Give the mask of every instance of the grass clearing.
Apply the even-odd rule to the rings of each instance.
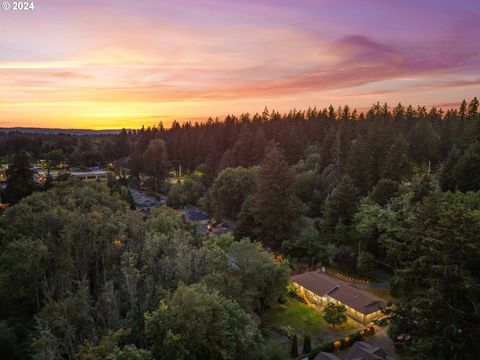
[[[309,335],[315,338],[335,338],[344,334],[352,332],[359,327],[354,322],[349,321],[341,327],[333,328],[326,323],[320,310],[304,303],[298,299],[293,297],[288,297],[284,304],[278,304],[264,314],[262,318],[262,326],[276,328],[287,326],[291,327],[296,333],[302,336]]]

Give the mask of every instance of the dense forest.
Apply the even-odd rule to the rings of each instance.
[[[4,162],[19,163],[27,151],[32,159],[45,159],[53,167],[63,161],[83,167],[113,163],[116,168],[129,168],[131,186],[145,186],[155,193],[167,194],[169,207],[198,206],[219,220],[228,219],[236,224],[234,233],[214,240],[200,236],[191,225],[166,206],[146,217],[130,209],[115,189],[99,185],[82,185],[72,181],[58,181],[50,190],[34,192],[33,186],[16,198],[0,220],[0,339],[2,350],[13,358],[146,359],[255,359],[269,356],[264,336],[250,316],[261,313],[284,295],[290,267],[294,269],[328,265],[354,277],[373,278],[378,270],[391,276],[392,306],[389,331],[398,351],[410,359],[473,359],[480,351],[480,261],[480,124],[479,103],[476,98],[446,112],[435,108],[374,105],[362,115],[348,107],[294,111],[283,115],[266,109],[262,114],[234,116],[194,124],[174,122],[171,128],[157,127],[121,131],[118,135],[89,136],[10,134],[0,135],[0,154]],[[185,175],[176,183],[165,181],[170,171],[182,168]]]
[[[0,220],[1,237],[0,270],[0,353],[7,358],[66,359],[182,359],[262,358],[263,338],[250,314],[254,311],[260,312],[284,294],[289,271],[286,262],[278,262],[258,244],[245,239],[236,242],[230,234],[217,239],[201,239],[192,227],[174,210],[164,207],[157,210],[146,220],[141,213],[128,211],[127,204],[103,185],[82,184],[72,180],[60,184],[47,192],[37,192],[9,209]]]

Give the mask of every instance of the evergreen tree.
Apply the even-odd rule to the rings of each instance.
[[[139,150],[138,148],[135,148],[131,155],[129,159],[128,164],[130,171],[130,175],[135,178],[139,179],[140,177],[140,173],[142,172],[143,164],[143,160],[142,155]]]
[[[464,98],[460,106],[459,110],[460,120],[464,121],[467,116],[467,103],[465,99]]]
[[[240,239],[246,237],[253,239],[256,237],[257,223],[255,217],[255,194],[252,194],[247,197],[243,203],[237,218],[237,225],[235,229],[235,238]]]
[[[323,212],[323,216],[326,224],[330,229],[334,229],[338,222],[341,221],[346,225],[350,224],[356,209],[357,195],[357,191],[351,179],[346,175],[327,198],[324,205]]]
[[[206,183],[211,183],[215,177],[216,172],[220,162],[221,156],[220,152],[218,150],[215,142],[212,142],[207,156],[205,161],[204,168],[205,173]]]
[[[386,206],[390,199],[398,194],[399,188],[399,183],[388,179],[382,178],[372,190],[369,194],[368,197],[376,203],[382,207]]]
[[[127,132],[124,127],[118,136],[115,146],[116,155],[115,153],[116,158],[124,157],[128,156],[129,152],[129,137]]]
[[[428,174],[424,174],[417,178],[416,178],[413,184],[413,195],[411,199],[412,203],[420,202],[426,197],[436,190],[436,185],[433,181],[432,176]]]
[[[300,202],[293,192],[292,188],[294,177],[286,161],[283,153],[277,144],[273,143],[268,148],[257,177],[256,192],[254,196],[254,207],[255,219],[258,225],[256,231],[260,239],[266,244],[278,250],[284,241],[290,237],[294,222],[299,218],[303,210]]]
[[[235,143],[232,148],[232,162],[231,166],[239,167],[248,167],[253,164],[252,157],[251,153],[253,148],[252,135],[248,126],[244,125],[241,129],[238,137]]]
[[[440,171],[440,175],[439,180],[442,191],[454,191],[456,188],[456,178],[455,169],[459,161],[460,157],[460,152],[456,146],[454,146],[449,153],[446,161],[443,165]]]
[[[265,154],[265,148],[267,145],[267,139],[264,132],[263,127],[259,127],[255,134],[255,137],[253,142],[253,146],[251,150],[252,152],[251,156],[253,165],[254,164],[259,164],[263,158]]]
[[[7,177],[7,184],[5,192],[5,201],[12,204],[19,202],[23,198],[31,194],[34,190],[35,186],[33,178],[33,174],[31,167],[30,157],[28,153],[24,151],[22,151],[16,155],[13,160],[13,164],[9,167],[6,173]]]
[[[409,177],[411,173],[411,162],[408,157],[408,144],[404,137],[401,135],[396,138],[394,142],[391,146],[386,155],[385,162],[382,173],[382,177],[397,181],[401,181],[401,180]]]
[[[305,335],[304,339],[303,350],[303,354],[309,354],[312,350],[311,343],[311,339],[309,335]]]
[[[478,259],[480,255],[480,220],[477,209],[471,207],[471,195],[446,195],[439,192],[433,192],[418,206],[410,221],[401,245],[395,253],[398,267],[391,285],[395,296],[394,320],[391,326],[390,334],[396,343],[397,347],[405,352],[408,358],[421,359],[475,359],[480,350],[480,345],[478,341],[480,318],[478,311],[480,292],[480,271]],[[404,340],[408,334],[408,342]],[[449,311],[439,311],[441,308]]]
[[[427,165],[431,163],[435,164],[439,157],[440,141],[440,137],[433,127],[431,122],[423,118],[420,118],[417,124],[412,130],[409,141],[410,147],[410,156],[418,163]],[[422,115],[417,112],[417,116],[421,117]]]
[[[468,191],[476,191],[480,190],[480,143],[474,143],[469,147],[464,155],[459,158],[458,163],[455,167],[454,171],[456,183],[459,190],[463,192]]]
[[[291,349],[290,354],[292,358],[296,358],[298,355],[298,339],[296,334],[294,334],[291,345]]]
[[[479,102],[476,96],[469,104],[468,106],[467,113],[467,117],[470,119],[475,119],[478,113],[479,103]]]
[[[165,179],[170,169],[171,165],[168,160],[168,155],[166,145],[164,141],[160,139],[155,139],[150,142],[148,146],[143,155],[143,168],[145,169],[145,173],[154,178],[155,184],[155,191],[158,191],[159,182],[164,179]]]

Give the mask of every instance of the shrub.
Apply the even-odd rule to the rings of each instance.
[[[358,341],[362,339],[362,334],[361,336],[360,331],[358,331],[350,335],[349,336],[352,341],[352,343],[356,341]]]
[[[309,335],[306,335],[304,338],[303,350],[303,354],[307,354],[311,352],[312,348],[311,347],[311,340]]]
[[[294,358],[298,356],[298,339],[296,333],[293,337],[292,343],[291,346],[291,357]]]
[[[312,350],[308,356],[309,359],[312,360],[321,352],[333,352],[334,350],[334,343],[329,341],[330,342],[325,342],[321,345],[316,347]]]
[[[320,351],[329,352],[333,351],[335,347],[333,342],[330,341],[328,342],[323,343],[321,347],[320,346]]]

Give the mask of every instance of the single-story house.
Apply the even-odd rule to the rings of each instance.
[[[381,348],[362,341],[357,341],[345,354],[342,358],[345,360],[393,360],[392,357],[388,356],[385,351]],[[330,353],[320,352],[313,360],[342,360],[335,355]]]
[[[86,181],[106,181],[108,177],[109,174],[111,174],[111,171],[107,170],[94,170],[96,171],[78,172],[72,172],[69,174],[73,177],[79,178]]]
[[[384,300],[363,290],[357,288],[352,284],[324,272],[317,272],[313,271],[293,276],[290,279],[294,286],[297,290],[297,294],[309,302],[321,306],[331,303],[341,304],[345,306],[347,315],[363,324],[367,324],[379,318],[383,315],[382,311],[387,305]]]

